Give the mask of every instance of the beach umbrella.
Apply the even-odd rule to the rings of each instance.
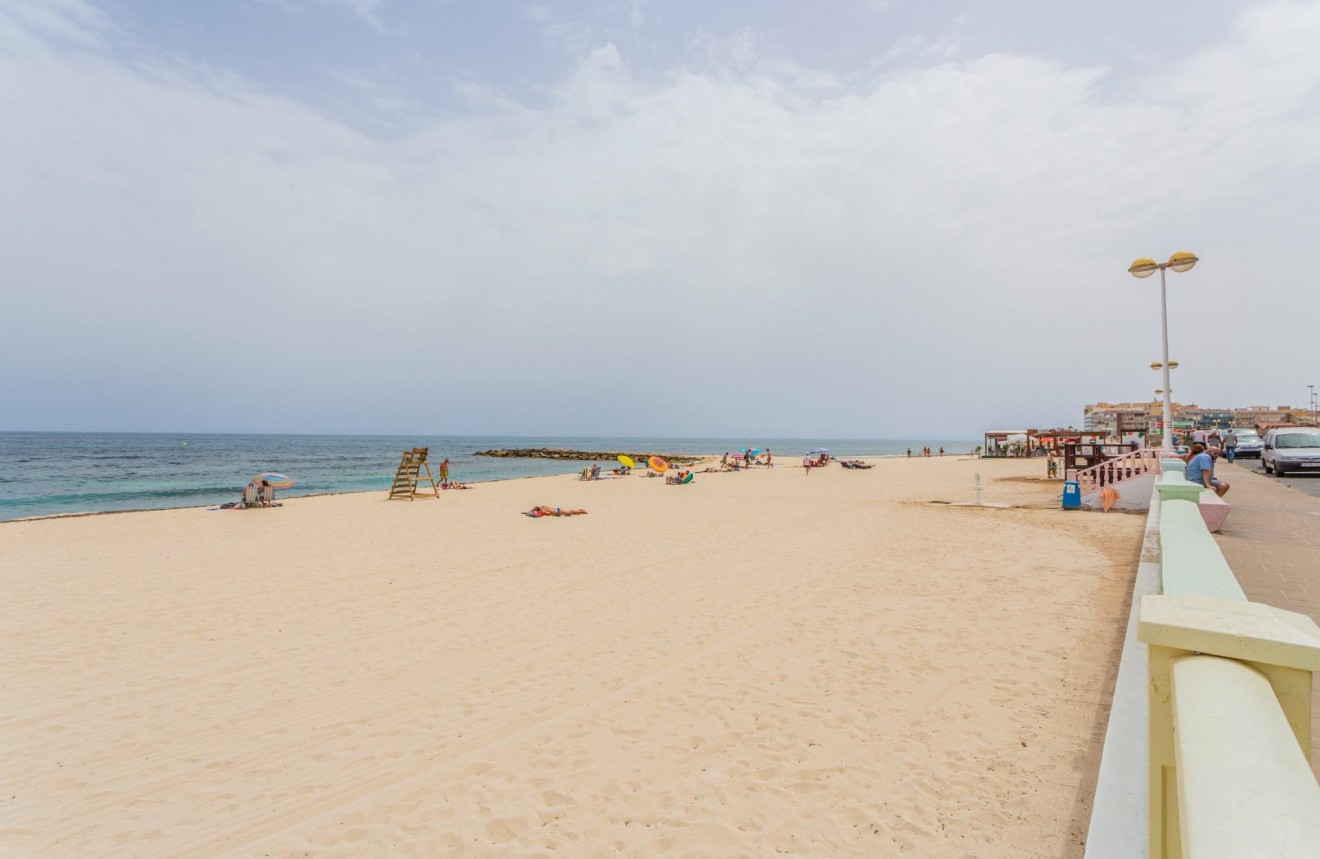
[[[295,483],[292,479],[282,474],[265,472],[257,475],[252,479],[253,482],[260,483],[264,481],[270,484],[273,488],[282,489],[293,487]]]
[[[821,454],[830,453],[830,449],[826,448],[814,448],[809,451],[810,454]]]
[[[754,449],[750,449],[745,452],[750,456],[754,456],[758,455],[763,451],[759,447]]]
[[[629,456],[621,454],[617,456],[617,460],[624,466],[631,469],[635,466],[634,460]]]
[[[657,472],[663,472],[668,470],[669,466],[666,460],[658,456],[649,456],[648,465]]]

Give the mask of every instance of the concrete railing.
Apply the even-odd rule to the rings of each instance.
[[[1200,516],[1198,501],[1202,488],[1185,481],[1175,467],[1168,467],[1158,484],[1161,593],[1141,597],[1137,638],[1149,646],[1149,856],[1154,857],[1251,857],[1320,856],[1320,790],[1310,768],[1312,677],[1320,667],[1320,629],[1309,617],[1248,601]]]
[[[1245,601],[1245,595],[1213,537],[1206,527],[1199,508],[1200,495],[1206,489],[1184,479],[1180,471],[1164,471],[1156,488],[1161,507],[1160,552],[1161,592],[1167,595],[1193,594]]]

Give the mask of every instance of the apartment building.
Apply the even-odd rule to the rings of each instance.
[[[1172,403],[1174,429],[1199,427],[1204,428],[1254,427],[1260,424],[1287,422],[1309,423],[1312,415],[1306,410],[1286,405],[1271,406],[1252,406],[1232,409],[1202,407],[1196,404]],[[1146,402],[1126,402],[1120,403],[1098,402],[1084,406],[1084,428],[1089,431],[1104,432],[1113,435],[1137,432],[1159,435],[1162,421],[1163,405],[1159,399]]]

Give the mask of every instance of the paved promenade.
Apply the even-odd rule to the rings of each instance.
[[[1320,624],[1320,498],[1285,485],[1275,478],[1265,476],[1250,464],[1245,468],[1220,461],[1215,472],[1232,485],[1226,499],[1233,507],[1222,532],[1216,536],[1220,548],[1249,599],[1308,615]],[[1316,740],[1320,740],[1320,683],[1313,698],[1313,753]],[[1320,483],[1320,478],[1311,478],[1309,482]]]
[[[1287,475],[1281,478],[1271,477],[1270,481],[1280,485],[1287,486],[1315,497],[1320,498],[1320,473],[1315,474],[1297,474]],[[1239,459],[1236,464],[1257,475],[1265,475],[1264,469],[1260,459]]]

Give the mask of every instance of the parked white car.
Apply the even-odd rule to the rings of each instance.
[[[1262,453],[1262,464],[1265,471],[1281,477],[1290,472],[1308,472],[1320,474],[1320,429],[1301,427],[1273,429],[1267,432]]]

